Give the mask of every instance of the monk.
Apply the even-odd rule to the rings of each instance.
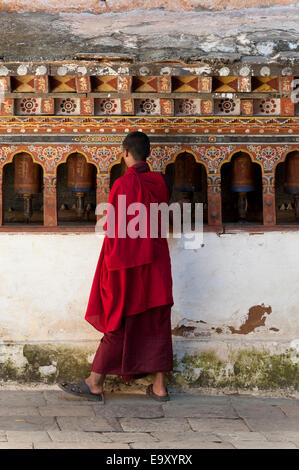
[[[158,401],[165,401],[169,400],[165,374],[173,370],[173,356],[171,332],[171,308],[173,304],[171,266],[167,238],[161,234],[161,217],[158,223],[158,235],[151,236],[150,221],[150,204],[170,203],[171,188],[163,174],[151,171],[146,161],[150,153],[150,142],[148,136],[141,132],[131,132],[123,141],[124,159],[127,169],[126,173],[115,181],[110,193],[106,225],[106,232],[93,281],[85,318],[93,327],[104,334],[94,358],[89,376],[84,381],[75,384],[64,382],[59,384],[61,389],[72,394],[103,402],[104,381],[107,374],[121,376],[124,383],[155,373],[153,383],[145,390],[148,396]],[[142,204],[146,209],[146,216],[138,219],[141,210],[135,210],[131,204]],[[107,225],[114,216],[114,233],[109,232]]]

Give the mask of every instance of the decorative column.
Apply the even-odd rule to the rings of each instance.
[[[3,224],[3,189],[2,191],[3,185],[3,167],[2,167],[0,175],[0,226],[4,225]]]
[[[44,200],[44,226],[50,227],[57,226],[57,207],[56,184],[56,176],[52,174],[44,174],[44,192],[43,196]]]
[[[221,175],[208,175],[207,198],[208,196],[208,225],[213,226],[222,226],[222,211],[221,188]]]
[[[97,205],[104,202],[108,202],[109,198],[110,186],[110,175],[108,172],[99,170],[97,177],[96,199],[96,203]],[[104,215],[102,214],[98,214],[97,216],[97,220],[98,220]]]
[[[276,212],[275,189],[275,179],[273,175],[269,176],[263,176],[262,180],[263,186],[263,225],[269,226],[276,225]]]

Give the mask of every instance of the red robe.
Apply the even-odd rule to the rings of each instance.
[[[126,195],[126,209],[131,203],[138,202],[144,203],[149,215],[149,204],[153,202],[158,203],[169,201],[169,193],[163,177],[160,173],[148,171],[148,164],[141,163],[129,168],[125,175],[116,180],[110,193],[109,201],[115,209],[115,237],[109,238],[106,233],[93,281],[86,313],[85,319],[99,331],[106,333],[114,331],[121,327],[123,317],[139,314],[155,307],[173,304],[171,266],[167,239],[162,237],[150,238],[149,216],[147,220],[147,238],[118,237],[118,226],[122,223],[118,213],[118,195]],[[137,214],[127,216],[127,223],[135,217]],[[143,171],[146,164],[147,171]]]

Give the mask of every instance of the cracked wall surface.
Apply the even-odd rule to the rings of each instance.
[[[89,11],[96,14],[105,12],[124,11],[128,11],[139,8],[148,9],[156,9],[161,8],[166,10],[183,11],[214,10],[235,9],[258,7],[267,7],[275,5],[289,5],[295,3],[291,0],[198,0],[105,0],[64,0],[60,1],[56,0],[36,0],[33,2],[30,0],[2,0],[0,4],[0,11],[16,12],[41,11],[50,12],[71,11],[80,12]]]
[[[167,59],[179,59],[188,60],[201,57],[223,57],[230,61],[293,61],[299,55],[299,38],[298,5],[290,6],[274,6],[266,8],[255,8],[225,11],[198,11],[136,10],[123,13],[114,12],[97,15],[91,12],[79,13],[58,12],[54,13],[38,12],[20,14],[4,12],[0,13],[0,25],[2,33],[0,41],[0,55],[6,60],[32,61],[70,59],[77,53],[101,53],[126,54],[135,56],[138,61],[155,61]]]

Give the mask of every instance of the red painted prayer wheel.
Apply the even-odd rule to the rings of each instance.
[[[255,190],[254,169],[251,159],[248,154],[241,152],[232,158],[232,164],[231,190],[235,192],[249,192]]]
[[[299,152],[295,151],[288,155],[286,160],[285,171],[285,181],[284,188],[287,193],[292,194],[294,198],[296,219],[299,219]]]
[[[30,194],[30,195],[39,193],[41,191],[41,187],[40,168],[38,164],[34,163],[32,157],[28,154],[24,153],[20,153],[15,156],[14,161],[14,188],[17,193],[24,194]]]
[[[296,152],[292,152],[287,158],[286,160],[285,173],[285,191],[292,194],[299,194],[299,153],[297,150]]]
[[[174,189],[178,191],[191,192],[200,191],[200,182],[201,184],[200,175],[200,168],[192,155],[185,152],[178,156],[175,162],[175,168]]]
[[[93,169],[92,165],[87,162],[84,156],[78,153],[75,153],[70,156],[67,161],[67,185],[70,190],[76,192],[82,192],[84,193],[90,191],[93,185]]]

